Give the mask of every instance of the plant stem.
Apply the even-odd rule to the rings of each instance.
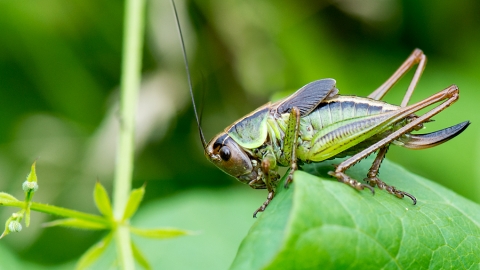
[[[120,100],[120,127],[114,183],[114,192],[113,196],[114,208],[114,216],[119,222],[122,218],[131,188],[131,181],[133,168],[134,146],[134,132],[135,116],[138,92],[140,85],[142,52],[143,44],[145,0],[128,0],[125,2],[124,35],[123,41],[122,64],[121,99]],[[127,224],[120,224],[115,233],[118,258],[122,269],[134,269],[134,261],[130,241],[130,237],[128,229],[123,228]]]
[[[84,220],[96,223],[103,224],[107,227],[111,227],[111,222],[103,217],[101,216],[86,213],[68,209],[51,205],[44,204],[33,202],[31,202],[30,209],[36,211],[58,216],[81,219]],[[24,201],[9,201],[0,203],[0,205],[7,206],[23,208],[25,203]]]

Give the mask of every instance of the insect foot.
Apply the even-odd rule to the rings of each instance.
[[[363,184],[354,179],[353,179],[344,173],[343,172],[339,172],[329,171],[328,174],[336,178],[337,178],[337,180],[350,186],[358,190],[364,190],[362,189],[367,188],[372,192],[373,196],[375,193],[374,189],[372,186]]]
[[[285,188],[288,188],[290,184],[291,182],[292,184],[293,179],[293,175],[295,171],[296,170],[290,170],[290,171],[284,185]]]
[[[257,213],[259,212],[263,212],[266,208],[268,205],[272,200],[274,196],[274,191],[273,191],[269,192],[269,193],[267,197],[267,200],[254,212],[253,217],[254,218],[256,218]]]
[[[388,185],[377,177],[375,176],[371,176],[373,177],[368,177],[364,179],[367,183],[368,182],[373,188],[376,184],[380,189],[385,190],[391,194],[399,198],[404,198],[404,195],[408,197],[413,201],[413,205],[416,205],[417,200],[414,196],[406,192],[401,191],[397,189],[393,186]]]

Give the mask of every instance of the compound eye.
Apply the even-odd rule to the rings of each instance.
[[[220,157],[223,159],[221,160],[228,161],[230,159],[231,155],[230,149],[226,146],[224,146],[220,149],[219,153],[220,151]]]

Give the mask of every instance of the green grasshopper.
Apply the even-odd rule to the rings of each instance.
[[[387,81],[367,97],[340,95],[334,79],[323,79],[309,83],[285,99],[264,105],[233,123],[207,143],[204,137],[196,110],[181,29],[177,17],[177,23],[180,33],[192,100],[200,136],[207,159],[228,174],[255,189],[268,189],[267,200],[254,212],[253,217],[264,211],[273,198],[280,176],[277,170],[279,166],[290,167],[285,184],[285,188],[292,182],[294,173],[301,164],[328,160],[343,157],[349,157],[328,173],[339,181],[359,190],[368,189],[373,193],[375,185],[399,198],[410,197],[415,205],[417,199],[412,195],[387,184],[377,177],[380,166],[390,145],[393,144],[412,149],[424,149],[438,145],[453,138],[465,130],[471,122],[466,121],[439,131],[426,134],[414,134],[410,132],[422,129],[424,123],[459,99],[459,88],[453,85],[413,105],[407,105],[426,64],[426,57],[421,50],[416,49]],[[390,104],[380,100],[394,85],[397,81],[415,65],[418,66],[400,106]],[[345,174],[346,170],[375,151],[377,155],[365,178],[366,184],[361,183]],[[421,116],[416,116],[415,112],[439,102],[443,102]]]

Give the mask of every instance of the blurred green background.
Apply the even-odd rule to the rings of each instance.
[[[427,124],[426,133],[468,120],[473,123],[463,134],[446,144],[424,151],[413,151],[392,146],[387,157],[422,176],[432,179],[474,201],[480,202],[479,136],[480,68],[480,2],[473,0],[461,2],[398,0],[276,1],[229,0],[217,1],[199,0],[185,1],[177,0],[190,61],[197,103],[203,110],[203,126],[207,140],[236,120],[272,98],[283,96],[316,79],[334,77],[342,94],[366,96],[387,79],[415,48],[421,48],[428,57],[427,67],[411,102],[425,98],[453,84],[460,86],[461,97],[458,102],[434,118],[435,122]],[[110,189],[114,162],[122,40],[123,2],[118,1],[0,0],[0,156],[0,189],[22,198],[21,184],[36,157],[40,189],[34,196],[37,201],[96,213],[91,195],[97,178]],[[191,106],[178,36],[170,2],[166,0],[148,0],[142,86],[139,107],[134,188],[148,182],[145,203],[150,212],[140,214],[150,226],[168,225],[202,231],[225,228],[225,238],[214,243],[229,248],[224,263],[231,262],[241,239],[253,222],[250,215],[263,200],[267,192],[251,190],[215,168],[204,158]],[[67,263],[74,260],[101,236],[101,232],[74,231],[60,228],[41,228],[41,224],[52,217],[34,213],[31,227],[0,242],[0,247],[11,251],[0,256],[12,256],[18,260],[50,266]],[[211,204],[197,204],[214,208],[182,212],[190,219],[163,213],[171,219],[163,219],[161,205],[175,213],[175,203],[182,209],[210,196],[218,201]],[[386,101],[399,105],[411,77],[412,71],[387,96]],[[159,242],[150,241],[144,244],[154,258],[163,256],[153,252]],[[175,242],[180,251],[190,244],[188,237]],[[0,215],[4,221],[13,210],[0,208]],[[207,246],[215,231],[203,241],[193,240]],[[168,258],[169,248],[160,250]],[[242,194],[242,196],[225,196],[221,194]],[[423,194],[415,194],[420,200]]]

